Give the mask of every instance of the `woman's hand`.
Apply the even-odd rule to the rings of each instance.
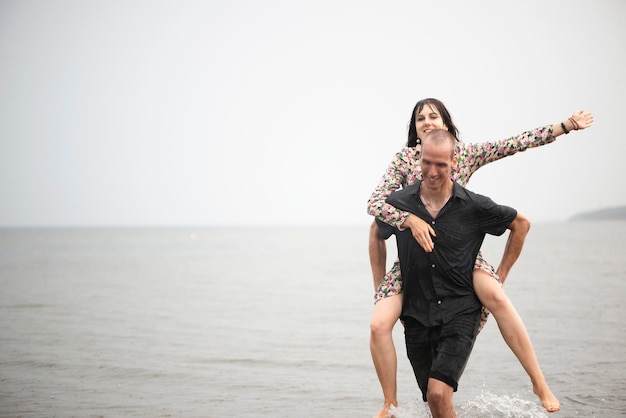
[[[434,245],[431,236],[436,236],[435,232],[431,226],[423,220],[415,215],[410,214],[408,218],[404,221],[401,227],[405,229],[408,228],[411,230],[412,235],[419,245],[423,248],[425,252],[432,252]]]
[[[583,110],[580,110],[573,113],[571,117],[577,124],[577,130],[582,130],[587,128],[591,126],[594,120],[591,112],[587,112]]]

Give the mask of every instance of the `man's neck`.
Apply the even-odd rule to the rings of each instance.
[[[435,189],[428,188],[421,186],[420,189],[420,195],[427,199],[435,201],[444,200],[448,200],[453,190],[454,183],[450,179],[450,181],[444,184],[441,188]]]
[[[451,182],[446,184],[439,189],[429,189],[424,187],[420,187],[420,199],[431,216],[435,218],[438,216],[439,212],[446,204],[452,195],[453,189],[453,183]]]

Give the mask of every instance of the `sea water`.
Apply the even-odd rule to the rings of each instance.
[[[367,257],[367,227],[252,227],[0,229],[0,417],[372,417],[382,406],[382,395],[369,354],[369,322],[373,308],[373,285]],[[510,275],[504,288],[524,320],[546,378],[563,407],[558,417],[626,417],[626,333],[624,300],[626,293],[626,222],[565,222],[533,225],[522,254]],[[460,417],[548,417],[533,393],[528,377],[503,341],[493,318],[479,336],[454,401]],[[402,325],[393,329],[398,357],[398,418],[428,417],[404,351]],[[489,237],[483,248],[485,257],[497,266],[506,237]],[[389,265],[395,253],[389,242]]]

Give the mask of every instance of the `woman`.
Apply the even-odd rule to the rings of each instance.
[[[439,100],[430,98],[419,101],[413,110],[409,127],[407,146],[396,155],[368,202],[368,213],[391,225],[411,229],[412,234],[425,251],[430,252],[433,247],[431,236],[435,234],[431,227],[415,215],[400,211],[384,202],[390,193],[419,179],[420,173],[419,160],[420,138],[433,129],[443,128],[449,131],[458,139],[458,131],[447,109]],[[369,251],[376,292],[374,313],[372,317],[370,346],[372,357],[384,395],[384,406],[377,417],[387,417],[392,405],[397,407],[396,388],[396,373],[397,361],[392,336],[392,330],[399,317],[402,306],[402,283],[397,259],[390,271],[385,275],[386,249],[384,239],[380,238],[378,228],[375,221],[370,229]],[[481,329],[485,322],[489,311],[493,313],[503,337],[531,379],[534,391],[547,411],[554,412],[560,409],[559,401],[551,392],[540,368],[529,337],[522,321],[501,287],[509,272],[503,267],[496,270],[479,255],[476,260],[473,282],[476,293],[484,307]],[[585,129],[593,124],[593,115],[582,110],[576,112],[564,122],[538,128],[504,140],[484,143],[464,144],[459,141],[457,152],[457,164],[452,179],[465,186],[474,172],[484,165],[524,150],[553,142],[557,137],[572,130]]]

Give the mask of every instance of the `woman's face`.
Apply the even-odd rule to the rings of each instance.
[[[418,138],[424,138],[425,134],[429,132],[434,129],[443,129],[448,130],[447,125],[446,127],[441,116],[437,109],[429,104],[426,104],[416,116],[415,121],[416,129]]]

